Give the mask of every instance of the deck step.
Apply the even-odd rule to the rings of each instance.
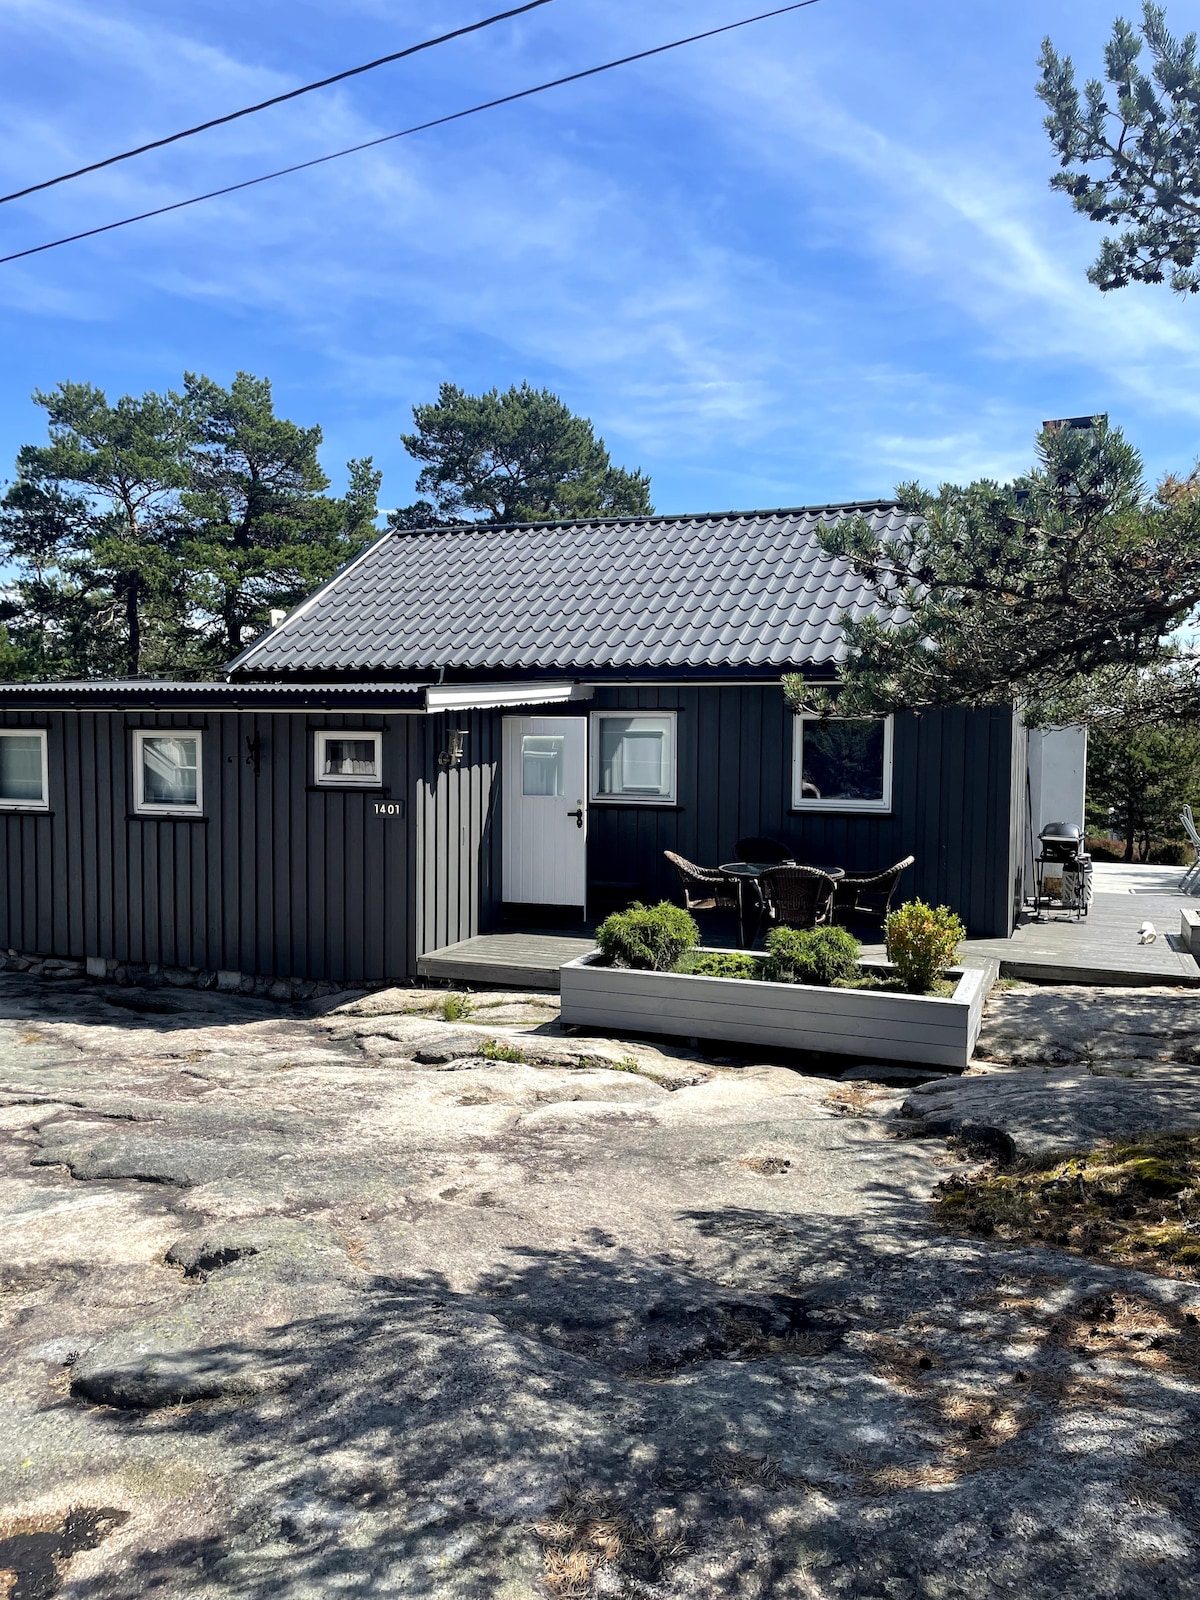
[[[594,949],[594,941],[586,936],[523,932],[504,932],[477,936],[426,954],[418,959],[418,975],[426,979],[501,987],[506,989],[558,991],[560,966]]]

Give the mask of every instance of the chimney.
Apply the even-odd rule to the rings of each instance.
[[[1108,423],[1108,413],[1103,413],[1095,415],[1042,421],[1042,431],[1057,433],[1067,430],[1080,431],[1094,431],[1097,426]]]

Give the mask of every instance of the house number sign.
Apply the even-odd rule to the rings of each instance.
[[[392,801],[390,802],[375,802],[374,807],[374,812],[376,816],[397,817],[403,815],[404,801]]]

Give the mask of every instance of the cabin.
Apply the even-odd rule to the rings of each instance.
[[[835,684],[842,650],[839,617],[871,610],[870,591],[817,543],[817,528],[854,511],[884,534],[901,526],[896,504],[874,502],[787,510],[390,531],[245,649],[219,682],[60,682],[0,685],[0,951],[86,963],[93,973],[147,967],[243,987],[253,978],[356,985],[415,977],[421,957],[489,929],[580,923],[630,901],[680,897],[666,850],[708,867],[729,861],[744,835],[778,838],[801,863],[869,872],[913,855],[900,895],[952,906],[975,936],[1008,936],[1020,912],[1028,851],[1028,737],[1011,707],[822,721],[790,712],[780,682],[786,671]]]

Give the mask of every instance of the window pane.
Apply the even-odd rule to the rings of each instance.
[[[143,786],[144,803],[151,805],[196,806],[197,792],[199,738],[193,737],[153,737],[142,740]]]
[[[600,790],[601,794],[662,796],[670,793],[670,724],[665,719],[648,717],[601,717],[599,721],[599,750]]]
[[[42,739],[37,735],[6,735],[0,738],[0,800],[42,803],[44,798],[42,786]]]
[[[522,740],[522,792],[524,796],[562,797],[564,793],[564,736],[524,736]]]
[[[324,741],[324,758],[323,773],[328,776],[374,776],[376,772],[376,742],[372,739],[329,738]]]
[[[847,719],[826,722],[806,721],[802,723],[803,754],[802,799],[878,801],[884,799],[884,756],[885,726],[881,720]]]

